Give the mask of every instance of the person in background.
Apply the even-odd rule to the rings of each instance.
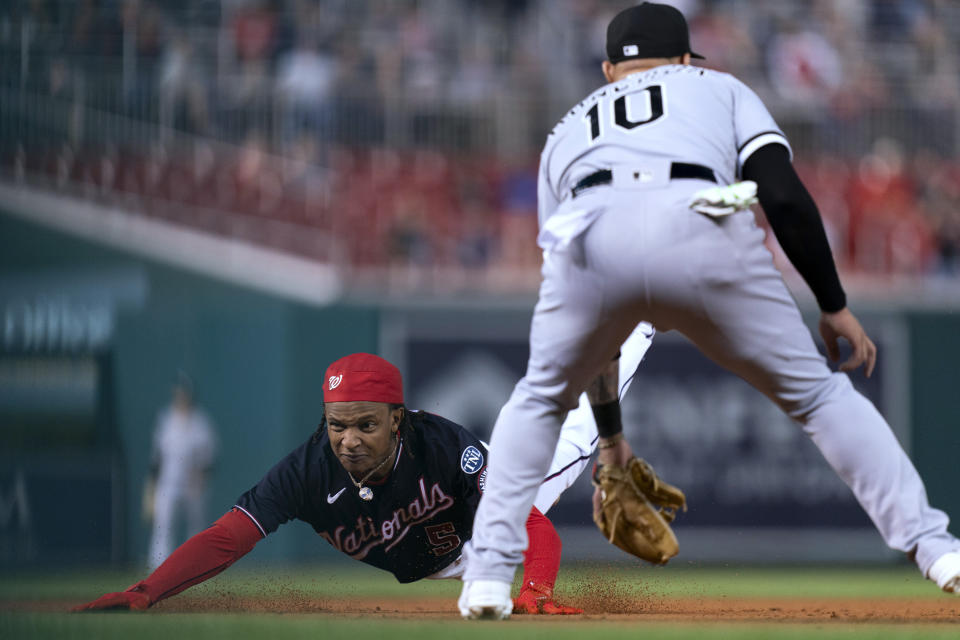
[[[180,512],[184,514],[187,536],[192,535],[203,529],[208,522],[207,509],[208,479],[217,453],[217,437],[208,417],[195,403],[194,387],[190,378],[181,372],[173,388],[172,402],[159,414],[153,436],[150,477],[145,492],[145,512],[152,516],[151,537],[148,554],[148,566],[152,570],[158,567],[171,553],[175,545],[175,529]]]

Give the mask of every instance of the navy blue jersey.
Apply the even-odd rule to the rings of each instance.
[[[485,474],[486,450],[478,439],[459,425],[433,414],[407,411],[409,419],[400,429],[399,453],[394,468],[383,483],[366,485],[373,489],[373,500],[366,502],[360,498],[357,489],[331,449],[324,422],[316,435],[285,457],[262,478],[259,483],[240,497],[236,505],[253,519],[265,537],[285,522],[295,519],[307,522],[317,533],[338,550],[358,560],[393,573],[401,583],[412,582],[441,570],[459,557],[463,545],[470,537]]]

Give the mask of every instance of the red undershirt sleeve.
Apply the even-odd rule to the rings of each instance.
[[[181,592],[189,587],[204,581],[220,573],[250,551],[263,536],[254,522],[246,515],[237,509],[233,509],[221,517],[210,527],[192,537],[174,551],[150,576],[127,589],[147,594],[152,604]]]

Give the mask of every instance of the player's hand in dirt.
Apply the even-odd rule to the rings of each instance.
[[[106,610],[120,610],[143,611],[150,607],[152,603],[148,595],[142,592],[130,591],[125,591],[106,594],[91,602],[73,607],[70,611],[77,612],[97,611]]]
[[[821,314],[819,328],[827,349],[828,356],[834,361],[838,360],[840,356],[838,338],[844,338],[850,343],[852,350],[851,356],[839,366],[840,370],[846,372],[855,370],[862,365],[866,376],[870,377],[875,366],[877,351],[876,347],[866,333],[858,320],[850,310],[845,308],[837,312],[829,313],[825,312]]]
[[[525,586],[514,600],[513,614],[556,615],[575,615],[584,613],[582,609],[575,607],[557,604],[552,599],[552,590],[539,588],[535,586]]]

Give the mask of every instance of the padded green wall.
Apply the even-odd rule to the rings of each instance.
[[[918,468],[926,481],[930,503],[954,516],[950,531],[960,536],[960,491],[958,487],[958,470],[960,466],[960,313],[939,312],[914,312],[907,315],[910,333],[911,363],[911,411],[913,435],[913,457]]]
[[[281,457],[311,435],[319,420],[322,407],[321,379],[328,363],[351,351],[377,351],[378,321],[377,309],[339,306],[316,308],[144,260],[0,215],[0,276],[55,269],[61,273],[88,268],[134,269],[146,275],[148,293],[142,309],[119,311],[112,346],[115,417],[122,451],[126,537],[124,558],[139,562],[146,556],[147,526],[140,519],[140,492],[148,470],[150,439],[158,411],[168,402],[177,370],[182,368],[194,378],[200,403],[213,419],[221,441],[221,451],[212,482],[210,513],[211,520],[231,507],[236,497],[255,483]],[[308,526],[295,522],[257,546],[255,558],[328,556],[329,548]]]

